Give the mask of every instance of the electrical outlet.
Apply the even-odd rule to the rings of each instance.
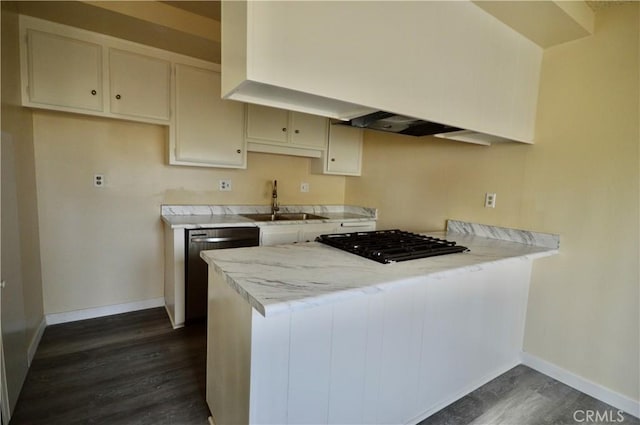
[[[486,193],[485,196],[485,208],[495,208],[496,206],[496,193]]]
[[[220,179],[219,182],[218,190],[221,191],[232,191],[232,183],[231,179]]]
[[[309,183],[303,182],[300,185],[300,192],[304,192],[305,193],[309,192],[310,188]]]
[[[94,174],[93,181],[94,188],[95,187],[101,188],[104,187],[106,182],[105,180],[105,176],[102,174]]]

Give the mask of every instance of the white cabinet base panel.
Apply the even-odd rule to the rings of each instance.
[[[227,284],[224,276],[210,266],[207,378],[207,401],[217,423],[415,423],[518,364],[522,347],[526,307],[532,260],[487,265],[484,269],[438,279],[426,277],[392,290],[370,294],[312,308],[265,317],[255,310]]]

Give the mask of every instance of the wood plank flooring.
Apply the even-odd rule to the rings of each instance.
[[[205,399],[206,332],[204,323],[173,331],[163,308],[153,309],[47,327],[29,372],[10,425],[145,424],[205,425],[209,414]],[[525,366],[518,366],[421,422],[420,425],[530,425],[609,424],[640,425],[640,420],[625,413],[619,422],[616,409],[586,395]],[[584,415],[572,416],[577,411],[611,412],[611,421],[586,421]]]
[[[10,425],[103,424],[206,424],[209,413],[205,400],[206,334],[204,323],[173,330],[163,308],[153,309],[47,327],[29,372],[13,416]]]
[[[601,425],[608,424],[640,425],[639,419],[623,412],[621,421],[617,409],[523,365],[519,365],[424,420],[418,425],[567,425],[572,424]],[[588,411],[592,411],[591,418],[601,420],[587,420]],[[595,416],[598,411],[600,416]]]

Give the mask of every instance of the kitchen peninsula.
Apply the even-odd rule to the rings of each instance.
[[[382,264],[315,242],[299,244],[207,251],[200,254],[209,264],[209,296],[207,366],[207,400],[215,423],[415,423],[519,363],[522,342],[532,260],[558,253],[559,236],[475,224],[449,220],[446,232],[428,233],[470,248],[468,252],[388,264]]]

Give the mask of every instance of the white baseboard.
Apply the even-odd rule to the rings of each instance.
[[[140,301],[106,306],[60,313],[46,314],[46,324],[51,325],[76,321],[106,316],[123,313],[158,307],[164,306],[164,297]]]
[[[39,324],[35,334],[32,338],[28,347],[28,366],[30,367],[42,337],[47,324],[45,316],[43,317]]]
[[[580,391],[627,413],[636,417],[640,417],[640,402],[632,399],[628,397],[573,373],[556,365],[546,361],[526,352],[522,352],[521,356],[523,364]]]
[[[184,323],[179,325],[176,325],[173,317],[169,309],[165,303],[165,309],[170,320],[172,327],[174,330],[177,329],[184,327]]]

